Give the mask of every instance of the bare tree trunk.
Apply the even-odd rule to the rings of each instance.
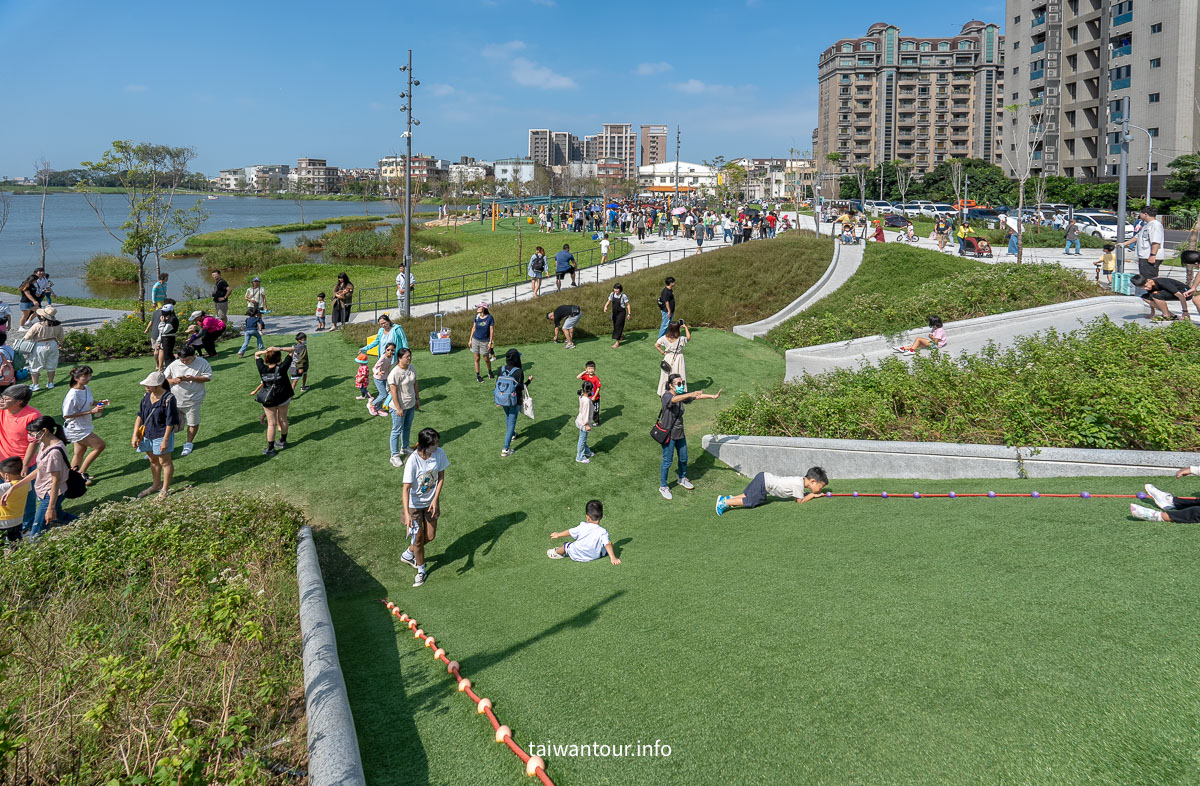
[[[41,189],[41,206],[39,227],[41,258],[41,262],[40,266],[45,270],[46,258],[46,250],[47,246],[44,232],[45,212],[48,184],[49,169],[50,165],[48,161],[43,157],[36,162]]]
[[[1016,228],[1018,245],[1017,264],[1022,264],[1023,260],[1024,243],[1023,234],[1023,212],[1025,200],[1025,194],[1026,180],[1023,178],[1019,180],[1019,191],[1018,208],[1016,220],[1017,224]]]

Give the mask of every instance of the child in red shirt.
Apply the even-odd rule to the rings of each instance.
[[[577,379],[592,383],[592,392],[591,396],[592,404],[592,426],[599,426],[599,408],[601,383],[596,374],[596,366],[595,362],[590,360],[586,362],[584,371],[577,375]]]

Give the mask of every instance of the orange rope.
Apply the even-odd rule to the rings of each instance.
[[[394,603],[383,599],[387,610],[414,632],[414,638],[421,639],[425,647],[434,649],[433,657],[445,664],[448,673],[452,675],[458,684],[458,691],[464,693],[476,706],[478,714],[485,714],[494,729],[496,742],[505,744],[525,764],[527,776],[536,776],[544,786],[554,786],[545,771],[545,763],[541,757],[529,755],[514,741],[509,727],[501,724],[493,711],[491,700],[477,695],[472,689],[472,682],[461,675],[458,662],[449,660],[444,649],[437,646],[435,638],[426,634],[424,630],[418,627],[416,620],[400,610]]]

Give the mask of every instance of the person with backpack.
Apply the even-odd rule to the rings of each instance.
[[[57,523],[66,524],[78,517],[64,512],[62,508],[63,499],[82,496],[84,479],[77,473],[72,474],[67,457],[63,429],[51,416],[43,415],[27,424],[27,432],[29,443],[37,445],[36,470],[15,483],[0,498],[0,505],[5,504],[15,488],[31,483],[37,500],[37,505],[32,524],[31,539],[36,539],[44,530]]]
[[[687,392],[683,378],[677,373],[671,373],[668,379],[668,390],[661,395],[661,407],[659,419],[652,431],[652,435],[663,447],[659,491],[664,499],[671,500],[672,494],[668,486],[668,474],[674,459],[674,454],[678,453],[678,485],[691,491],[695,486],[687,479],[687,446],[683,418],[683,406],[695,400],[720,398],[721,390],[716,394],[707,394],[702,391]]]
[[[512,456],[511,442],[515,432],[517,417],[525,396],[526,389],[532,382],[532,376],[525,377],[522,365],[520,352],[513,348],[508,350],[505,356],[505,365],[501,368],[494,390],[494,403],[504,411],[506,422],[506,433],[501,457]]]
[[[530,279],[532,295],[535,297],[539,295],[542,281],[546,272],[547,266],[547,261],[544,248],[538,245],[528,264],[527,274]]]
[[[262,385],[254,397],[262,405],[267,427],[267,445],[261,453],[272,458],[278,451],[286,448],[288,430],[287,411],[294,392],[288,373],[292,360],[291,349],[282,349],[278,347],[270,347],[265,350],[256,352],[255,357]],[[283,352],[289,353],[284,357]]]
[[[172,457],[174,432],[181,424],[176,399],[169,391],[165,374],[156,371],[151,373],[139,383],[146,390],[135,419],[131,444],[140,453],[144,453],[148,456],[153,484],[137,495],[139,499],[158,492],[160,499],[165,499],[169,492],[173,474],[173,461]]]

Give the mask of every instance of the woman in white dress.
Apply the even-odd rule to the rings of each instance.
[[[666,333],[656,341],[655,347],[662,357],[662,367],[660,371],[660,377],[657,388],[657,394],[660,398],[666,391],[668,377],[672,374],[677,374],[683,379],[686,392],[686,367],[685,358],[682,351],[690,339],[690,330],[683,320],[669,322]]]

